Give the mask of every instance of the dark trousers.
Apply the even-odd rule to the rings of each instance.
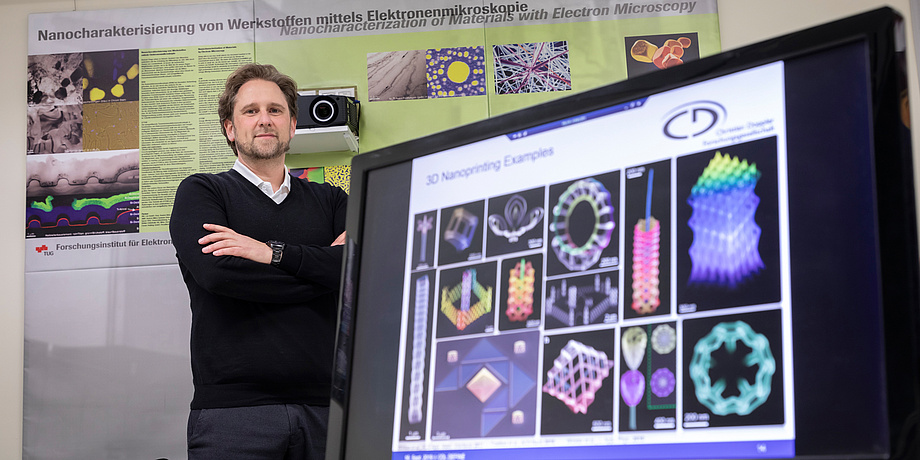
[[[189,460],[265,460],[269,459],[288,460],[324,460],[329,407],[288,404],[230,408],[192,410],[189,417],[187,435]]]

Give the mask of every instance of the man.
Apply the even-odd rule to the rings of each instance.
[[[231,170],[216,174],[194,174],[178,186],[169,229],[188,291],[192,313],[191,352],[194,392],[188,426],[189,459],[320,459],[324,457],[337,305],[343,247],[347,195],[341,189],[291,177],[283,162],[296,126],[296,83],[271,65],[246,64],[229,76],[218,106],[222,131],[238,159]]]

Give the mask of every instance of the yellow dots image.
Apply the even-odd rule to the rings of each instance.
[[[139,72],[139,64],[135,64],[127,70],[127,78],[132,79],[136,78],[138,76]]]
[[[448,70],[448,78],[452,81],[456,83],[461,83],[467,80],[471,72],[469,71],[471,70],[468,64],[464,62],[460,61],[454,61],[449,65]]]
[[[105,91],[102,90],[98,88],[92,88],[90,91],[90,100],[92,101],[96,101],[100,100],[104,98],[106,94]]]
[[[124,89],[123,85],[119,84],[117,84],[111,89],[111,93],[116,97],[122,97],[124,94]]]

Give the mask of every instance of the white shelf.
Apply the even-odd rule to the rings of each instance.
[[[346,126],[334,126],[333,127],[311,128],[296,129],[294,138],[291,141],[289,154],[304,154],[322,152],[332,152],[343,151],[358,152],[358,137]]]

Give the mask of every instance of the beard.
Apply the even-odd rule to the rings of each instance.
[[[276,138],[270,141],[264,140],[257,141],[253,138],[247,142],[236,141],[236,146],[238,154],[251,158],[261,160],[268,160],[281,157],[289,148],[289,141],[283,141]]]

